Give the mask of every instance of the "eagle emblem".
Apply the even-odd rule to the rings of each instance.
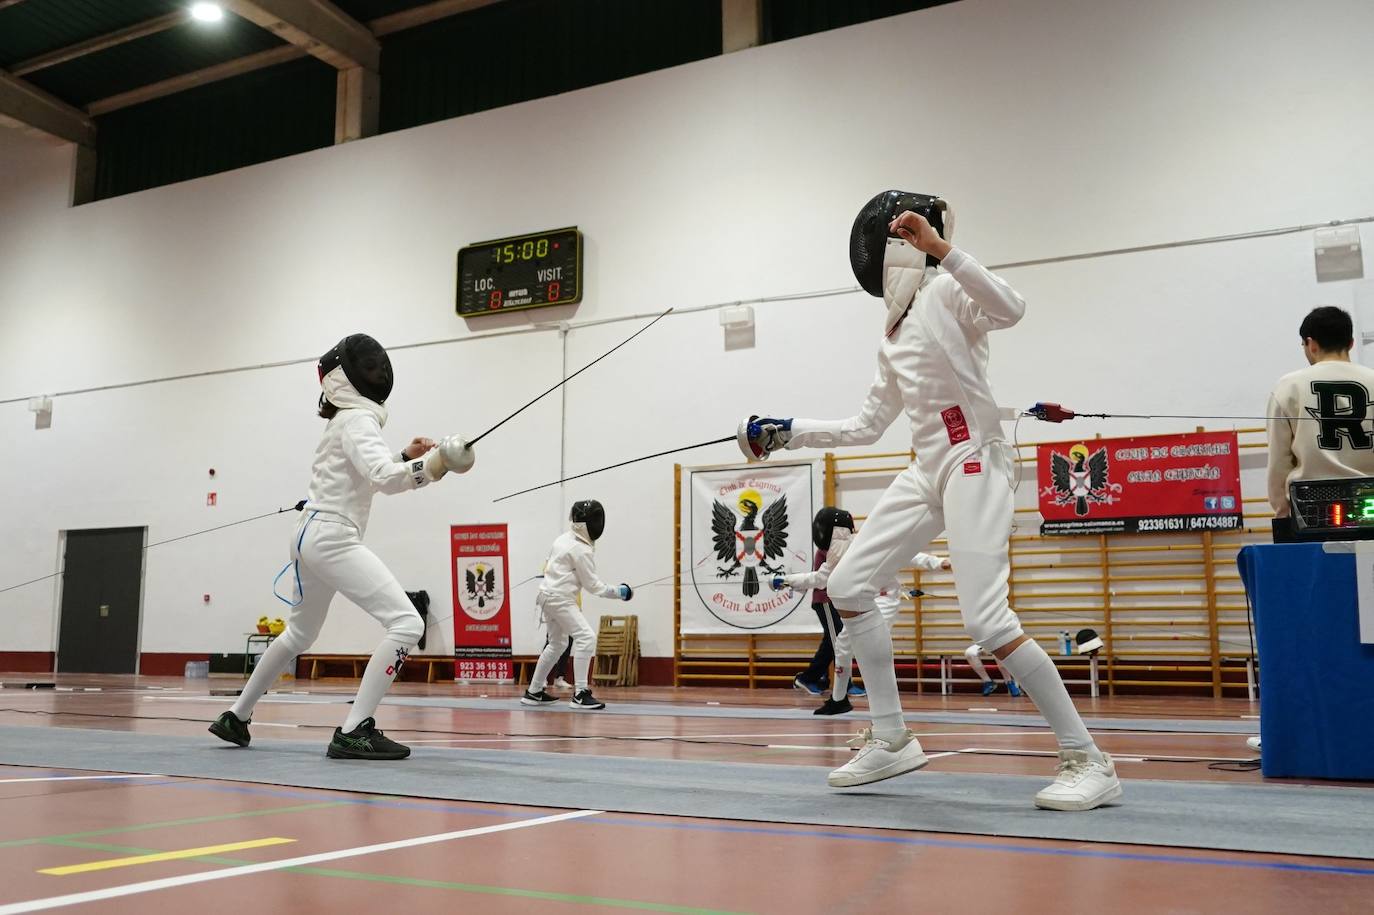
[[[1058,506],[1073,504],[1075,515],[1082,517],[1088,515],[1090,504],[1113,503],[1112,492],[1120,490],[1120,486],[1110,483],[1108,479],[1108,458],[1105,446],[1091,453],[1086,445],[1081,443],[1071,446],[1067,457],[1058,453],[1051,453],[1051,484],[1044,493]]]
[[[497,592],[496,577],[496,569],[480,564],[466,570],[466,590],[470,599],[475,599],[479,608],[485,608],[487,600],[495,596]]]
[[[742,573],[743,595],[751,597],[760,593],[759,568],[769,574],[780,574],[783,568],[769,564],[783,557],[787,542],[788,515],[785,495],[779,495],[765,511],[762,497],[756,489],[747,489],[739,494],[737,502],[739,516],[719,500],[713,500],[712,515],[713,545],[719,565],[717,571],[717,578],[731,578]]]

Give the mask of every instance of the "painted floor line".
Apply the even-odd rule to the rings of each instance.
[[[684,915],[744,915],[699,907],[610,897],[594,896],[420,878],[396,876],[326,868],[302,867],[288,869],[285,873],[347,879],[421,888],[455,890],[460,892],[599,906],[604,908],[627,909]],[[155,849],[76,842],[54,842],[55,845],[117,852],[129,855],[155,854]],[[238,866],[253,863],[239,859],[215,856],[194,859],[199,863]]]
[[[294,843],[295,839],[279,837],[269,837],[260,839],[173,851],[157,852],[42,869],[38,873],[55,876],[64,876],[167,861],[180,860],[243,850]]]
[[[109,775],[87,776],[61,776],[33,777],[6,779],[0,779],[0,784],[9,784],[41,782],[84,781],[118,780],[156,778],[165,777],[154,774],[113,774]]]
[[[579,810],[560,814],[401,840],[290,858],[275,861],[110,887],[92,891],[0,905],[0,915],[17,915],[91,902],[98,902],[166,889],[317,864],[322,862],[367,855],[548,824],[585,817],[602,815],[605,811]]]
[[[1181,755],[1149,754],[1126,754],[1118,755],[1113,752],[1112,757],[1115,761],[1137,762],[1154,761],[1193,762],[1252,762],[1254,757],[1187,756]],[[1007,755],[1042,757],[1054,757],[1058,755],[1057,751],[1045,751],[1002,748],[969,748],[960,752],[972,754]]]
[[[329,800],[316,803],[301,804],[188,818],[122,825],[100,829],[20,839],[0,841],[0,849],[27,846],[50,842],[84,839],[167,828],[173,828],[257,817],[318,810],[351,805],[354,801],[344,800]],[[169,783],[168,787],[204,790],[216,790],[220,787],[189,780]],[[303,796],[270,791],[271,796]]]

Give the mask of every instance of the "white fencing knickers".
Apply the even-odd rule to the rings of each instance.
[[[531,691],[543,690],[549,673],[562,654],[569,638],[574,642],[572,650],[575,686],[578,691],[589,687],[588,678],[591,658],[595,655],[596,637],[577,603],[557,599],[542,590],[536,598],[536,605],[543,617],[547,629],[548,641],[541,654],[531,679]]]
[[[827,590],[832,603],[840,610],[863,613],[874,610],[878,593],[917,554],[944,530],[964,626],[970,637],[991,652],[1024,634],[1008,602],[1009,559],[1007,549],[1013,514],[1012,467],[1010,448],[1003,442],[995,442],[953,464],[941,491],[915,464],[902,471],[879,499],[830,577]]]
[[[386,630],[386,640],[394,643],[389,661],[382,670],[388,684],[425,631],[423,621],[398,581],[382,561],[362,543],[358,529],[341,517],[313,511],[303,518],[290,543],[293,565],[286,570],[298,592],[299,602],[294,606],[285,630],[267,649],[233,709],[236,716],[245,721],[255,703],[277,679],[293,659],[312,645],[320,633],[335,593],[342,594],[381,623]]]

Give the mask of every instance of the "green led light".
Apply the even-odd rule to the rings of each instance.
[[[1361,519],[1367,520],[1374,519],[1374,496],[1364,496],[1359,503],[1359,510]]]

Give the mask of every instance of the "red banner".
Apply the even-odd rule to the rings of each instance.
[[[1236,529],[1243,525],[1237,440],[1234,432],[1209,432],[1042,444],[1036,449],[1041,534],[1166,533]]]
[[[509,596],[508,553],[508,532],[506,524],[451,525],[451,565],[453,572],[453,607],[455,666],[455,680],[513,680],[511,656],[511,612]]]

